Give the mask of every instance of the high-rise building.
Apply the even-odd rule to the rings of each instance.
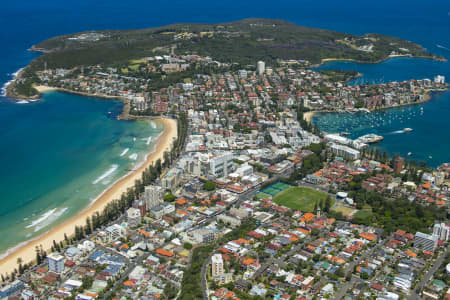
[[[416,232],[414,242],[414,246],[418,248],[419,247],[421,247],[423,251],[424,250],[434,252],[437,246],[438,241],[438,237],[434,235],[431,235],[420,232]]]
[[[213,278],[214,276],[223,275],[224,273],[223,260],[221,254],[216,254],[212,256],[212,274]]]
[[[448,241],[450,236],[450,228],[447,224],[443,223],[435,223],[434,227],[433,228],[433,235],[437,237],[440,240],[444,241]]]
[[[440,186],[444,183],[445,179],[445,173],[443,172],[436,172],[435,177],[435,182],[434,182],[436,186]]]
[[[132,207],[140,210],[141,217],[146,215],[146,204],[144,200],[135,200],[133,203]]]
[[[265,70],[265,62],[261,61],[258,61],[257,64],[257,71],[258,75],[260,75],[264,74]]]
[[[138,227],[141,221],[141,213],[139,209],[131,207],[127,211],[127,218],[128,226],[131,227]]]
[[[146,204],[146,208],[149,210],[163,202],[164,191],[162,187],[153,185],[151,185],[145,187],[143,198]]]
[[[48,268],[48,270],[55,273],[62,273],[64,270],[64,257],[58,253],[52,253],[47,256]]]
[[[229,152],[221,152],[223,153],[219,153],[213,157],[210,158],[209,163],[209,174],[216,176],[227,176],[233,164],[233,157],[234,159],[233,153]]]
[[[400,173],[402,171],[403,167],[403,159],[401,157],[397,157],[394,161],[394,163],[393,168],[395,173]]]

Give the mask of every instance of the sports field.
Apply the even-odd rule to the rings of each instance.
[[[274,197],[273,201],[280,205],[288,207],[292,209],[299,210],[303,212],[313,212],[316,201],[320,204],[321,201],[327,199],[327,194],[323,192],[317,191],[313,189],[302,187],[291,187],[286,190],[281,192]],[[335,203],[333,197],[331,206]]]
[[[372,214],[372,209],[369,205],[365,205],[363,208],[363,209],[357,211],[353,216],[354,218],[365,219],[369,218]]]
[[[337,205],[333,210],[337,212],[341,212],[345,217],[345,215],[352,216],[357,210],[354,209],[347,206],[339,205]]]

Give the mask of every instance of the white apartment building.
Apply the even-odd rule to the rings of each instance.
[[[349,147],[341,145],[336,144],[332,144],[330,147],[330,150],[335,154],[339,156],[343,157],[348,160],[354,160],[359,159],[360,155],[360,153],[359,151]]]
[[[221,254],[216,254],[212,256],[212,275],[213,277],[224,274],[224,270],[223,261]]]
[[[64,257],[58,253],[52,253],[47,256],[48,268],[49,271],[57,273],[62,273],[64,270]]]
[[[125,233],[125,229],[121,226],[117,224],[112,224],[114,225],[108,226],[105,230],[106,234],[109,241],[113,241],[121,237]]]
[[[434,252],[437,246],[438,241],[438,237],[434,235],[431,235],[420,232],[416,232],[414,242],[414,246],[418,248],[419,247],[420,247],[424,250],[432,252]]]
[[[258,75],[260,75],[264,74],[265,70],[265,62],[263,61],[258,61],[257,64],[257,71]]]
[[[450,228],[447,224],[443,223],[436,223],[433,228],[433,235],[437,237],[440,240],[444,241],[448,241],[450,236]]]
[[[206,154],[198,155],[198,160],[200,167],[200,173],[203,175],[211,175],[216,177],[227,176],[231,171],[233,164],[233,157],[234,159],[233,153],[228,151],[222,152],[217,152],[213,154]]]
[[[131,207],[127,211],[127,218],[128,226],[131,227],[138,227],[141,221],[141,214],[139,209]]]

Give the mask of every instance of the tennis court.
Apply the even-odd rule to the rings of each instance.
[[[265,189],[261,190],[262,193],[271,195],[273,197],[279,193],[291,187],[291,185],[284,183],[279,181],[275,183],[270,186],[266,187]]]

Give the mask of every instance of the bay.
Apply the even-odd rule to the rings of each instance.
[[[3,146],[0,149],[0,184],[1,192],[0,220],[1,252],[29,238],[44,232],[54,225],[74,215],[88,205],[104,190],[143,161],[162,129],[150,120],[134,121],[120,121],[115,118],[121,113],[122,105],[120,101],[86,97],[53,91],[45,93],[39,102],[28,104],[18,104],[8,101],[0,102],[0,139]]]

